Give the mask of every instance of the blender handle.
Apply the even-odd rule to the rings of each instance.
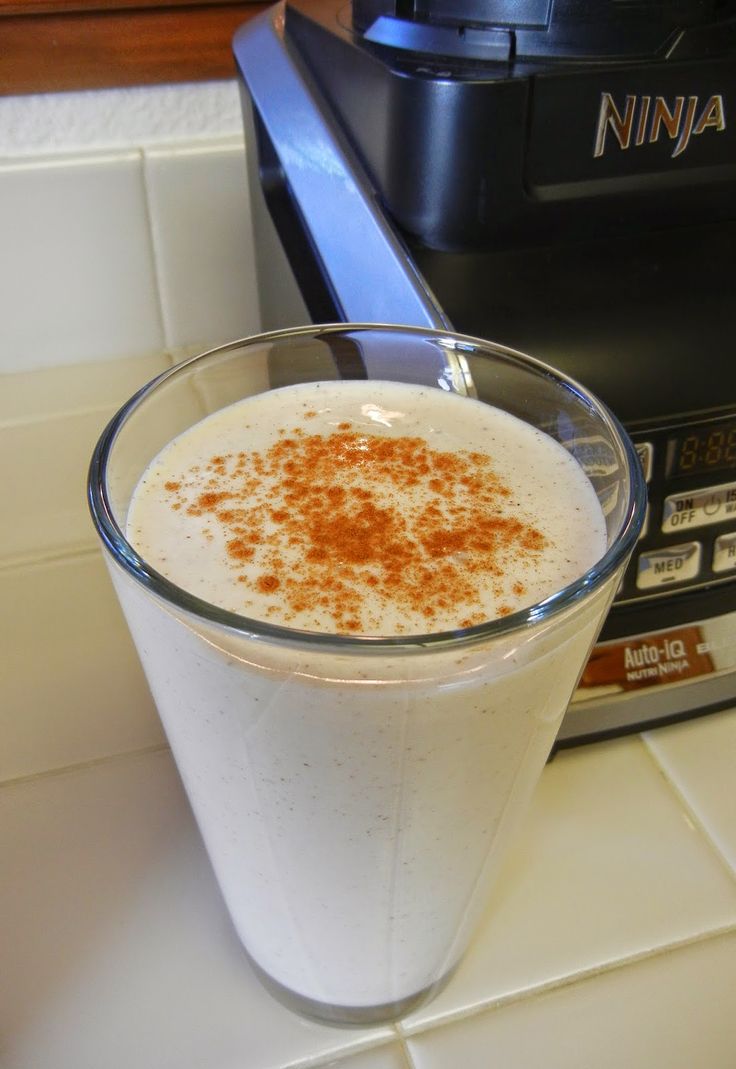
[[[284,41],[284,3],[280,3],[246,23],[234,34],[233,50],[240,73],[253,103],[261,141],[276,153],[274,164],[291,203],[293,221],[302,228],[339,317],[346,322],[394,323],[450,330],[452,326],[418,272],[397,233],[377,206],[375,193],[361,166],[317,101],[317,94],[303,71],[297,69]]]

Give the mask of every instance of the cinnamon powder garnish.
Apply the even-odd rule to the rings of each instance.
[[[506,601],[510,593],[521,599],[526,589],[518,578],[507,588],[504,575],[536,560],[548,544],[542,531],[520,519],[511,489],[495,475],[490,456],[470,451],[453,453],[434,450],[422,437],[369,435],[343,422],[333,434],[307,434],[301,427],[282,432],[268,450],[221,455],[163,482],[161,489],[174,509],[219,528],[223,553],[244,598],[242,611],[248,614],[248,591],[256,592],[273,605],[261,611],[285,624],[309,628],[312,616],[326,619],[335,633],[380,633],[384,608],[393,606],[422,622],[421,630],[432,631],[440,619],[445,630],[449,613],[453,627],[468,627],[486,620],[482,590],[490,585],[500,600],[500,615],[514,610]]]

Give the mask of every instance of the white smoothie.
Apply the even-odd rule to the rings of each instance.
[[[343,381],[288,387],[249,398],[208,417],[169,444],[147,469],[131,501],[126,537],[146,561],[177,585],[211,603],[249,618],[294,629],[301,641],[259,639],[256,625],[222,628],[166,604],[116,568],[113,577],[235,926],[254,961],[278,984],[307,999],[338,1006],[369,1007],[409,998],[440,980],[456,963],[487,899],[502,842],[538,777],[612,591],[610,583],[565,614],[478,643],[416,645],[410,650],[360,649],[303,640],[303,633],[403,637],[468,628],[538,602],[583,574],[606,550],[605,522],[597,498],[581,469],[562,447],[533,428],[487,405],[437,389],[371,381]]]

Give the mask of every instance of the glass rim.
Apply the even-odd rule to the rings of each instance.
[[[638,455],[623,425],[605,404],[585,386],[540,359],[495,342],[447,330],[384,323],[326,323],[274,330],[227,342],[187,358],[160,373],[131,396],[117,411],[98,438],[90,463],[87,490],[88,505],[96,531],[114,561],[141,586],[173,606],[208,623],[252,639],[288,646],[338,652],[425,652],[430,648],[462,647],[524,630],[566,610],[600,587],[634,548],[643,523],[646,501],[646,486]],[[629,500],[623,522],[606,552],[581,576],[544,599],[515,612],[465,628],[419,634],[385,636],[336,634],[291,628],[248,617],[214,605],[172,582],[146,562],[130,543],[116,521],[108,492],[106,474],[108,461],[118,437],[129,417],[143,402],[170,379],[215,355],[281,339],[360,331],[378,333],[409,333],[430,339],[450,340],[467,349],[509,358],[536,373],[547,376],[585,401],[613,435],[626,458],[629,472]]]

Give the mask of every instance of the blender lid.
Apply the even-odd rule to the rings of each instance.
[[[619,0],[354,0],[352,7],[353,27],[369,43],[402,51],[470,60],[509,61],[522,59],[601,60],[624,60],[723,53],[736,40],[736,3],[730,0],[635,0],[622,4]]]

